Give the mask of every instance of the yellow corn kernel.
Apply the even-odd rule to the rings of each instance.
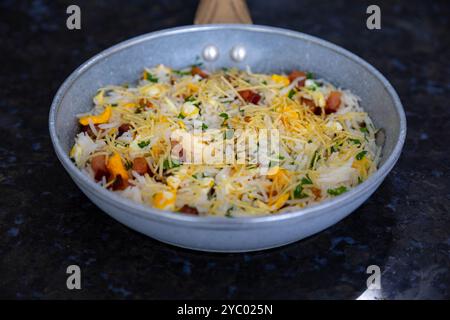
[[[188,83],[188,85],[187,85],[191,92],[197,92],[199,88],[197,85],[192,83]]]
[[[123,105],[125,108],[133,108],[137,106],[136,103],[130,102]]]
[[[286,120],[297,119],[299,118],[297,111],[291,106],[285,106],[282,112],[283,119],[284,117]]]
[[[164,149],[162,148],[160,144],[156,144],[151,147],[151,150],[154,156],[157,157],[162,154],[164,153]]]
[[[119,174],[123,180],[127,180],[130,178],[129,177],[128,173],[123,164],[120,155],[116,152],[110,157],[109,158],[107,163],[107,167],[112,176],[114,180]]]
[[[284,194],[279,197],[274,201],[271,201],[267,204],[269,205],[271,210],[277,210],[281,208],[286,202],[289,198],[289,194],[287,193],[285,194]]]
[[[272,167],[268,170],[267,175],[267,176],[272,177],[273,177],[278,174],[279,171],[281,170],[279,166],[274,166],[276,167]]]
[[[365,157],[360,160],[355,159],[352,164],[352,167],[356,169],[358,171],[359,175],[362,179],[366,179],[368,175],[368,171],[370,167],[371,163],[371,161],[366,157]]]
[[[79,119],[80,124],[85,125],[89,125],[90,120],[93,124],[100,124],[108,122],[110,118],[112,113],[112,109],[111,106],[107,106],[103,112],[102,114],[96,115],[86,116]]]
[[[156,193],[155,193],[153,197],[153,206],[158,209],[165,210],[174,210],[174,206],[176,198],[176,193],[173,191],[161,191]]]
[[[289,84],[290,82],[288,78],[284,76],[275,74],[274,73],[271,77],[271,79],[275,82],[284,86],[290,85]]]

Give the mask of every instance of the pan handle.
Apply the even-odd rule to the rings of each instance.
[[[200,0],[200,2],[195,15],[194,24],[210,24],[231,23],[252,24],[251,17],[245,0]]]

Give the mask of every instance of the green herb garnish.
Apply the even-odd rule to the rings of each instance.
[[[222,113],[218,115],[223,118],[225,119],[223,120],[225,120],[229,119],[229,115],[226,113]]]
[[[327,193],[333,196],[337,196],[342,194],[346,192],[347,192],[347,188],[344,186],[340,186],[340,187],[333,189],[329,189],[328,188]]]
[[[360,131],[366,134],[370,133],[369,132],[367,128],[368,127],[362,127],[361,126]]]
[[[350,139],[348,140],[355,144],[360,145],[361,143],[362,142],[358,139]]]
[[[173,70],[172,69],[173,73],[180,75],[189,75],[192,73],[189,71]]]
[[[301,181],[301,185],[310,184],[312,185],[313,183],[309,176],[307,174],[305,178],[304,176]]]
[[[356,155],[356,159],[358,160],[362,160],[367,153],[367,151],[363,150],[365,151],[362,151]]]
[[[173,159],[165,159],[163,163],[163,169],[165,170],[177,167],[181,166],[179,165],[181,164],[177,161]]]
[[[142,141],[138,143],[138,145],[140,148],[144,148],[148,146],[150,144],[150,140],[145,140],[147,141]]]
[[[133,163],[131,161],[127,160],[125,162],[125,169],[128,170],[132,169],[133,165]]]
[[[295,94],[296,93],[294,89],[291,89],[288,94],[288,98],[291,99],[292,99]]]
[[[294,193],[293,194],[295,199],[302,199],[307,197],[309,196],[303,193],[303,189],[302,184],[300,184],[294,189]]]
[[[158,82],[158,78],[154,76],[150,73],[146,71],[144,75],[144,79],[151,82],[156,83]]]

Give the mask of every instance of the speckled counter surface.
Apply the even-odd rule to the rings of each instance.
[[[300,242],[274,250],[245,254],[210,254],[185,250],[163,244],[128,229],[101,212],[80,191],[65,172],[53,152],[47,127],[49,105],[58,87],[76,67],[91,56],[112,45],[133,36],[173,26],[191,24],[197,1],[43,1],[0,1],[0,137],[0,298],[54,298],[58,299],[129,298],[165,299],[170,298],[278,298],[293,299],[308,298],[355,299],[366,290],[366,267],[373,264],[381,267],[382,298],[450,298],[450,188],[449,107],[450,77],[449,55],[450,5],[447,1],[370,1],[379,4],[382,10],[382,30],[370,31],[365,28],[367,2],[307,0],[291,1],[249,1],[254,22],[297,30],[324,38],[356,53],[380,70],[396,88],[406,109],[408,133],[404,151],[397,165],[375,194],[351,216],[323,232]],[[65,26],[66,6],[77,3],[82,9],[82,31],[68,31]],[[66,290],[66,266],[78,264],[82,270],[82,291]]]

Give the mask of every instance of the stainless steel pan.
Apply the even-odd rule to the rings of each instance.
[[[102,52],[89,60],[72,73],[59,89],[52,103],[49,119],[50,134],[57,155],[64,167],[81,190],[100,208],[114,218],[129,227],[158,240],[178,246],[206,251],[233,252],[258,250],[276,247],[296,241],[318,232],[338,222],[357,208],[375,191],[392,168],[400,155],[406,133],[406,121],[401,103],[393,87],[377,70],[357,56],[333,44],[302,33],[272,27],[240,24],[219,24],[215,25],[197,25],[170,29],[151,33],[128,40]],[[79,171],[70,160],[68,154],[78,128],[75,115],[90,110],[92,98],[98,88],[107,84],[130,82],[137,78],[143,67],[161,63],[177,68],[185,67],[193,63],[206,47],[213,45],[217,50],[218,58],[205,64],[210,69],[235,66],[241,68],[249,65],[256,72],[280,72],[295,69],[308,70],[344,88],[348,88],[361,97],[363,106],[368,111],[376,126],[384,129],[385,135],[382,158],[379,170],[367,180],[352,190],[334,199],[296,212],[258,217],[232,218],[200,217],[161,211],[132,202],[98,186]],[[210,13],[197,21],[220,16],[226,21],[228,16]],[[237,46],[241,50],[233,51]]]

